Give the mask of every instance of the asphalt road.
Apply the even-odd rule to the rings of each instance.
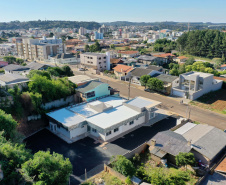
[[[133,98],[137,96],[141,96],[155,100],[162,102],[162,107],[163,109],[171,111],[180,115],[184,117],[188,117],[189,113],[187,112],[190,112],[190,119],[194,121],[199,121],[197,122],[208,124],[224,130],[225,128],[226,130],[226,116],[208,110],[202,109],[201,108],[189,105],[181,104],[177,101],[172,98],[155,93],[152,93],[146,92],[140,89],[131,86],[130,93],[130,97]],[[92,77],[97,77],[101,78],[101,81],[108,83],[111,87],[115,88],[120,91],[120,95],[122,95],[126,97],[128,97],[128,84],[125,84],[125,82],[117,81],[112,81],[104,79],[100,76],[88,75]],[[77,72],[76,70],[75,74],[85,74],[82,72]],[[191,110],[189,111],[186,110]]]

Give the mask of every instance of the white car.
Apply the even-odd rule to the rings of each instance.
[[[79,71],[85,71],[85,69],[83,68],[79,68]]]

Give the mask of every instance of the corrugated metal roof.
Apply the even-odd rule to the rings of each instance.
[[[226,135],[222,130],[215,128],[212,129],[197,141],[194,143],[192,143],[192,145],[193,149],[194,149],[203,155],[207,157],[211,160],[220,152],[225,148],[226,144]],[[199,131],[202,132],[202,130]]]
[[[173,132],[183,135],[184,134],[191,129],[196,126],[196,124],[188,122],[189,123],[187,123]]]
[[[208,125],[201,124],[199,124],[197,125],[188,131],[183,134],[183,135],[187,140],[193,142],[191,143],[195,143],[197,141],[211,130],[215,127],[213,127]]]
[[[103,82],[97,81],[93,81],[89,82],[86,84],[82,86],[80,86],[79,88],[75,89],[80,92],[84,93],[93,89],[102,84],[105,84]]]

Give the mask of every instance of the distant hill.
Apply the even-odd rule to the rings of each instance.
[[[50,20],[44,21],[39,20],[37,21],[30,21],[22,22],[18,21],[4,22],[0,22],[0,30],[4,30],[23,29],[35,28],[46,29],[50,29],[59,27],[60,28],[76,28],[83,27],[87,29],[92,29],[96,28],[96,29],[100,27],[100,24],[96,22],[87,22],[69,21],[59,21],[55,20],[51,21]]]
[[[116,21],[114,22],[104,22],[100,23],[101,25],[104,24],[108,26],[119,26],[117,27],[126,26],[149,26],[153,28],[154,30],[165,29],[177,30],[181,31],[189,29],[188,28],[188,22],[175,22],[171,21],[159,22],[138,22],[120,21]],[[190,29],[194,30],[199,29],[209,29],[207,28],[215,29],[219,29],[226,28],[226,23],[215,23],[207,22],[209,23],[197,22],[190,22]]]

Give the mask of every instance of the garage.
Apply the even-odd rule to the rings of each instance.
[[[175,90],[173,88],[173,95],[176,96],[181,97],[185,97],[185,93],[181,91]]]

